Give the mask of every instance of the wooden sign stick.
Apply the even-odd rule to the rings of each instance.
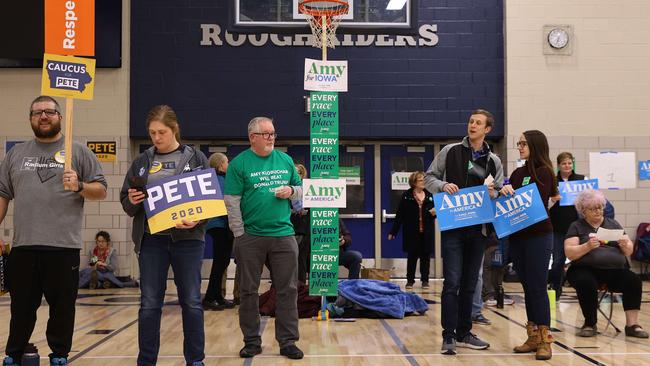
[[[65,148],[64,156],[65,160],[64,167],[65,170],[70,170],[72,167],[72,140],[73,130],[72,126],[73,122],[73,111],[74,99],[67,96],[66,100],[65,123],[65,143],[64,150]],[[70,182],[64,182],[64,186],[65,190],[74,190]]]

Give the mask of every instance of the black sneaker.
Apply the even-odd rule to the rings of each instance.
[[[472,323],[476,324],[485,325],[491,325],[491,321],[487,318],[481,313],[478,314],[472,317]]]
[[[290,359],[302,359],[304,356],[303,352],[296,346],[294,345],[291,345],[283,347],[280,350],[280,354]]]
[[[217,300],[215,301],[219,304],[218,305],[222,306],[226,309],[231,309],[235,307],[235,303],[232,301],[225,299],[221,299],[223,300]]]
[[[489,348],[490,344],[482,340],[472,333],[469,333],[462,338],[458,339],[456,343],[458,347],[471,348],[469,349],[481,350]]]
[[[246,345],[240,350],[239,355],[242,358],[250,358],[262,353],[262,347],[257,345],[249,344],[250,345]]]
[[[449,338],[444,338],[443,341],[441,348],[441,354],[448,355],[455,355],[456,353],[456,340],[452,337],[447,337]]]
[[[202,303],[203,309],[209,311],[221,311],[225,309],[225,305],[221,305],[216,301],[205,301],[205,299]]]

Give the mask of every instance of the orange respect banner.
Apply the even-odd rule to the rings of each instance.
[[[45,0],[45,53],[62,55],[95,56],[95,4],[94,0]]]

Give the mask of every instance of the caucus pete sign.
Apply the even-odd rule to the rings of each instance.
[[[46,95],[89,100],[93,99],[95,64],[95,60],[84,58],[68,56],[62,56],[50,54],[44,54],[42,75],[41,94]]]
[[[144,202],[145,211],[151,233],[153,234],[172,227],[183,220],[194,221],[205,219],[217,216],[222,216],[227,214],[222,192],[218,183],[214,169],[206,169],[169,177],[155,182],[146,186],[148,197]]]
[[[483,185],[461,189],[452,195],[443,192],[434,195],[434,202],[441,232],[442,231],[490,222],[494,219],[494,208],[491,203],[487,187]]]

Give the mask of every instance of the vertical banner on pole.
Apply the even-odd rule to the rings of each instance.
[[[339,237],[338,208],[311,208],[310,213],[311,249],[309,286],[309,295],[324,296],[337,296],[338,275]],[[339,170],[338,111],[338,92],[310,92],[310,170],[312,179],[325,178],[338,178]]]
[[[65,129],[65,170],[71,169],[72,155],[72,142],[74,98],[93,100],[95,60],[72,57],[70,56],[95,56],[95,0],[45,0],[44,39],[45,52],[44,57],[42,84],[42,95],[66,96]],[[66,183],[63,187],[67,190],[71,190],[72,186]]]

